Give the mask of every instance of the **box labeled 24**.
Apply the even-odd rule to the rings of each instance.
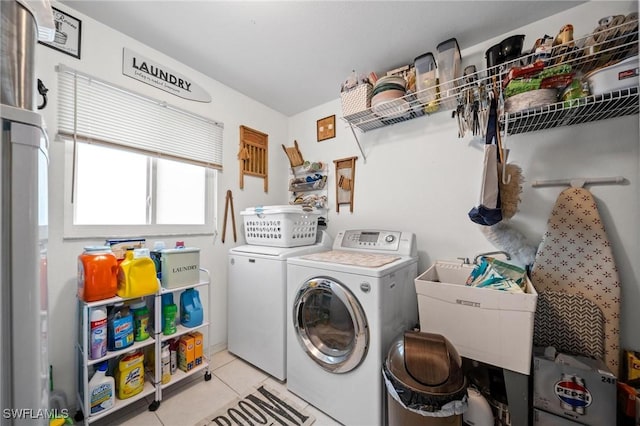
[[[603,361],[580,356],[574,356],[561,353],[555,354],[554,350],[546,356],[542,353],[542,349],[536,348],[534,352],[534,370],[533,374],[534,388],[533,403],[535,407],[585,425],[596,426],[615,424],[616,414],[616,398],[617,380],[615,375],[609,371],[606,365]]]

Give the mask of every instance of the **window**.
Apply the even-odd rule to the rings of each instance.
[[[207,119],[168,106],[83,75],[61,66],[59,76],[60,91],[58,133],[66,144],[65,173],[65,237],[72,238],[92,237],[119,237],[149,235],[211,234],[215,231],[216,174],[222,158],[222,125]]]

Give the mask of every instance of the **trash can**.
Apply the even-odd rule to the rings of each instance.
[[[412,331],[407,331],[392,344],[383,366],[383,374],[387,390],[388,422],[389,426],[411,426],[426,425],[430,426],[453,425],[462,425],[462,413],[467,409],[467,384],[462,368],[462,360],[454,347],[443,335]]]

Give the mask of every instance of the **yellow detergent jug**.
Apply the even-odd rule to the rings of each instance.
[[[119,266],[118,275],[118,284],[117,295],[124,298],[131,298],[140,297],[152,294],[158,291],[158,281],[156,275],[156,271],[154,262],[148,255],[148,249],[138,249],[139,253],[134,253],[133,249],[127,251],[124,259]]]
[[[144,355],[140,352],[131,352],[127,354],[119,361],[116,373],[116,377],[117,397],[120,399],[125,399],[133,396],[141,392],[144,388]]]

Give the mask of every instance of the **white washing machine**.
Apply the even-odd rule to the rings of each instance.
[[[417,325],[418,317],[414,279],[417,275],[417,252],[414,234],[405,232],[368,230],[348,230],[339,233],[334,241],[333,250],[287,259],[288,276],[287,293],[288,312],[287,323],[287,388],[341,423],[348,425],[382,425],[386,416],[381,368],[389,346],[399,334]]]
[[[229,250],[228,279],[228,350],[234,354],[280,380],[286,379],[286,325],[287,257],[331,250],[331,239],[326,232],[322,231],[318,233],[318,242],[313,245],[289,248],[249,245],[238,246]]]

